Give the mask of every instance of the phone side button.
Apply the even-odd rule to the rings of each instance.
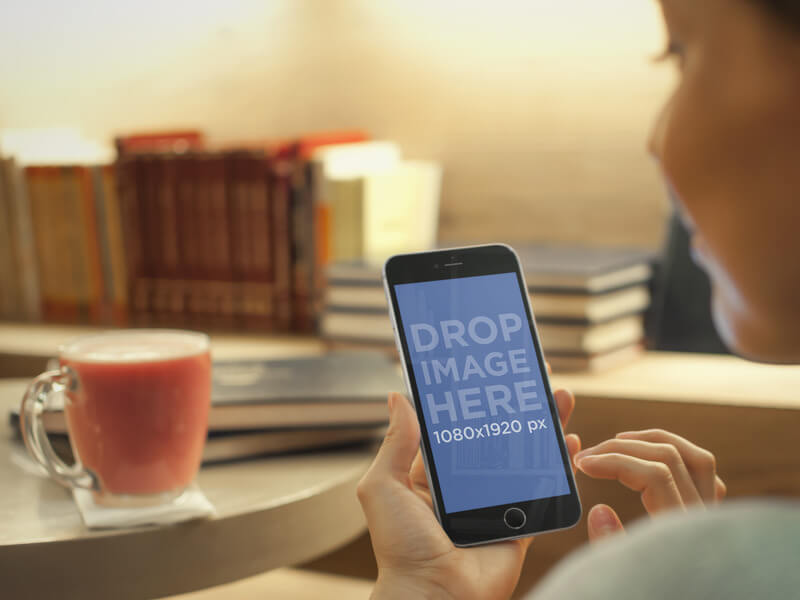
[[[506,510],[503,518],[506,525],[512,529],[519,529],[525,526],[527,518],[525,513],[520,508],[513,507]]]

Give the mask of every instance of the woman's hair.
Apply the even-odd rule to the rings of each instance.
[[[800,1],[796,0],[752,0],[759,5],[768,11],[775,17],[786,25],[792,28],[800,35]]]

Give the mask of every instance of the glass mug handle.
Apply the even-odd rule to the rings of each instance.
[[[20,427],[25,445],[33,458],[43,467],[54,480],[66,487],[93,490],[98,490],[97,480],[93,474],[82,466],[77,459],[75,465],[68,465],[57,455],[49,441],[41,417],[42,413],[46,410],[50,394],[66,390],[71,383],[75,383],[74,374],[68,369],[46,371],[33,380],[26,390],[22,401],[20,413]]]

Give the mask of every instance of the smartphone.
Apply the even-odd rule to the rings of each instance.
[[[512,539],[574,526],[581,517],[581,507],[530,304],[523,272],[515,252],[507,245],[495,244],[393,256],[384,264],[383,279],[408,391],[418,414],[421,431],[421,447],[436,515],[451,540],[460,547]]]

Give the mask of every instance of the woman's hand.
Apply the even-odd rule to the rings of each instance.
[[[671,432],[658,429],[619,433],[616,437],[579,452],[574,459],[575,466],[590,477],[601,479],[615,479],[630,489],[640,492],[643,504],[648,513],[652,515],[667,509],[684,509],[692,505],[717,503],[726,495],[726,486],[716,472],[716,459],[712,453]],[[587,520],[590,540],[595,540],[623,530],[622,523],[613,509],[605,505],[597,505],[590,510]]]
[[[389,398],[390,424],[385,440],[372,465],[358,486],[358,496],[365,513],[380,574],[373,594],[373,598],[457,598],[461,600],[509,597],[517,583],[525,554],[532,538],[528,538],[468,548],[456,548],[442,529],[433,512],[432,501],[419,448],[420,432],[416,415],[409,401],[400,394],[392,394]],[[563,428],[574,409],[574,398],[568,391],[560,390],[554,394]],[[570,457],[580,450],[580,440],[576,434],[565,436]]]

